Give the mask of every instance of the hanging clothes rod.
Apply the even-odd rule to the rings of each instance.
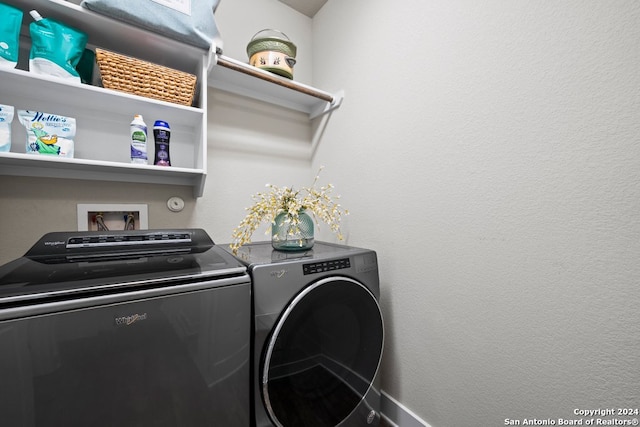
[[[216,58],[218,65],[239,72],[282,86],[322,100],[334,104],[334,96],[329,93],[321,91],[294,81],[283,78],[258,68],[218,54]]]

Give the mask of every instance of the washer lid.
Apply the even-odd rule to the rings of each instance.
[[[299,293],[287,308],[278,321],[265,347],[261,376],[262,389],[265,406],[273,422],[281,427],[306,426],[332,427],[339,424],[353,412],[364,398],[375,379],[381,358],[384,336],[383,320],[377,300],[365,286],[353,279],[337,276],[332,276],[314,283]]]
[[[155,285],[169,286],[175,283],[213,278],[246,275],[246,268],[221,248],[217,247],[203,230],[195,229],[163,230],[49,233],[43,236],[23,257],[0,267],[0,307],[5,304],[17,304],[35,300],[67,297],[74,295],[118,290],[122,291],[126,288]]]

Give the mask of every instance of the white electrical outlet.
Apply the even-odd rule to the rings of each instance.
[[[124,230],[130,227],[129,229],[139,229],[144,230],[148,229],[148,206],[145,204],[78,204],[77,209],[78,231],[98,231],[106,229],[111,230]]]

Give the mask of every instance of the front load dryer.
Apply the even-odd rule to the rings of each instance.
[[[247,266],[252,279],[253,319],[252,362],[252,421],[256,427],[335,427],[360,427],[377,426],[380,421],[380,395],[378,371],[382,354],[384,335],[383,321],[379,305],[379,279],[376,252],[369,250],[320,242],[316,242],[312,249],[299,252],[285,252],[273,250],[269,242],[242,245],[236,257]]]

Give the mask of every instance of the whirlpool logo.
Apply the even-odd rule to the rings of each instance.
[[[127,315],[129,316],[116,317],[115,320],[115,324],[118,326],[129,326],[140,321],[146,320],[148,316],[147,313],[138,314],[137,312],[137,314]]]
[[[288,272],[288,270],[284,269],[281,270],[273,271],[270,272],[270,276],[275,278],[279,279],[285,276]]]

